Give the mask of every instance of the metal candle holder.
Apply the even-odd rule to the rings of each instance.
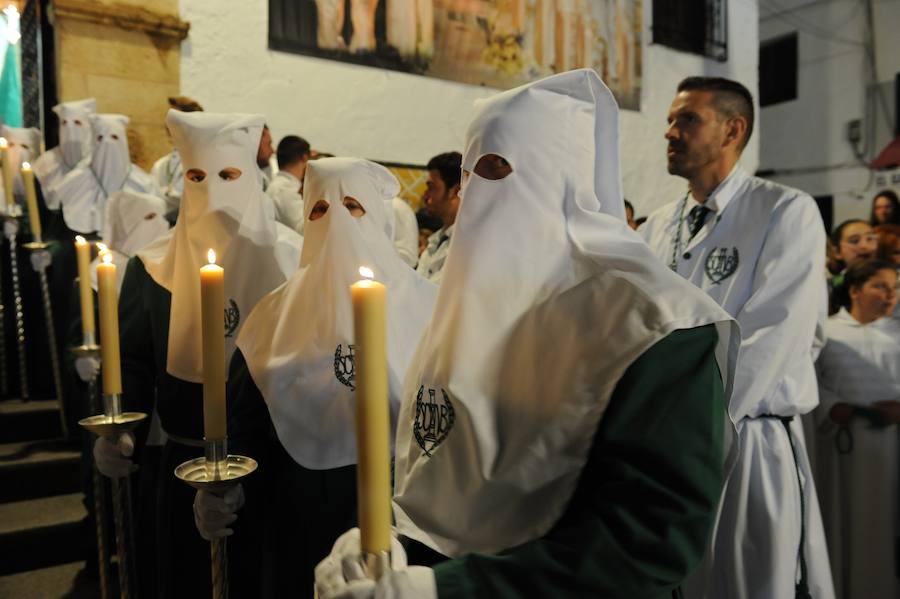
[[[112,487],[120,588],[120,594],[123,599],[132,599],[137,596],[137,583],[134,544],[134,536],[131,505],[131,491],[130,478],[126,476],[122,478],[110,478]],[[108,439],[112,442],[116,442],[120,436],[132,431],[147,418],[147,414],[138,412],[121,412],[121,398],[119,394],[103,395],[104,413],[82,419],[78,424],[94,434]]]
[[[111,598],[109,569],[110,563],[109,552],[106,545],[107,533],[109,523],[105,500],[107,487],[105,479],[95,467],[92,471],[92,482],[95,518],[95,528],[98,556],[98,571],[101,595],[101,599]],[[85,333],[83,345],[71,348],[71,352],[78,358],[87,357],[97,359],[100,355],[100,347],[95,342],[93,333]],[[87,399],[87,405],[91,413],[99,413],[100,409],[97,393],[96,376],[88,380]]]
[[[42,269],[38,273],[43,303],[54,384],[55,394],[58,402],[63,436],[68,438],[68,426],[63,399],[63,389],[60,362],[57,347],[57,342],[48,282],[46,272]],[[32,252],[45,251],[50,245],[37,239],[22,246]]]
[[[21,208],[16,204],[8,204],[4,216],[5,221],[12,224],[11,233],[8,237],[10,248],[10,264],[15,310],[16,332],[20,385],[20,393],[22,401],[28,401],[30,395],[28,387],[26,364],[25,343],[25,333],[23,303],[21,294],[17,253],[17,239],[18,229],[22,215]]]
[[[241,479],[255,471],[258,465],[254,459],[244,456],[227,454],[227,439],[205,440],[205,456],[184,462],[175,469],[175,476],[193,488],[221,496],[238,484]],[[211,556],[213,599],[227,599],[229,591],[228,580],[227,538],[211,540]]]

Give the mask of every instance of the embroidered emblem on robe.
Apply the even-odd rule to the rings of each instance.
[[[334,356],[334,370],[337,380],[352,390],[355,390],[354,348],[355,350],[355,345],[348,345],[348,353],[344,354],[342,351],[343,346],[340,343],[336,348]]]
[[[233,299],[228,299],[228,305],[225,309],[225,337],[228,338],[233,336],[240,323],[240,311],[237,304]]]
[[[441,389],[438,397],[437,390],[429,388],[425,395],[425,387],[421,386],[418,392],[416,400],[416,411],[413,432],[416,441],[427,457],[432,457],[433,452],[447,437],[455,422],[455,413],[447,392]]]
[[[734,274],[739,264],[739,253],[737,247],[727,248],[718,248],[714,247],[710,251],[706,259],[705,266],[705,272],[707,276],[713,284],[718,284]]]

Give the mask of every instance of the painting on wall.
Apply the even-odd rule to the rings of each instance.
[[[390,163],[382,163],[396,176],[400,185],[400,190],[397,196],[408,202],[414,211],[418,211],[422,206],[421,199],[425,191],[428,177],[428,172],[424,166]]]
[[[269,45],[273,49],[424,75],[475,85],[506,89],[558,72],[585,67],[594,68],[612,90],[621,107],[636,110],[640,108],[642,0],[269,0]]]

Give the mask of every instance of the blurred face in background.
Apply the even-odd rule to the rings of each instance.
[[[869,224],[862,222],[854,222],[844,227],[840,242],[834,252],[835,258],[843,262],[846,268],[858,262],[873,258],[877,248],[878,240],[877,236]]]
[[[897,302],[897,287],[898,277],[896,269],[880,269],[860,287],[851,287],[849,293],[852,304],[852,312],[855,316],[860,315],[860,322],[868,322],[891,314]]]
[[[873,203],[873,214],[876,222],[880,224],[890,222],[896,215],[893,214],[894,210],[894,206],[888,197],[884,196],[878,196]]]

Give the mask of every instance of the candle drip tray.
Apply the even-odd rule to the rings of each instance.
[[[113,417],[101,414],[85,418],[79,421],[79,425],[91,432],[102,437],[108,437],[117,435],[132,431],[143,421],[147,418],[147,414],[139,412],[125,412],[120,415]]]
[[[235,455],[228,455],[226,459],[217,464],[218,476],[214,478],[212,466],[204,456],[183,463],[175,469],[175,476],[192,487],[218,494],[227,490],[235,485],[239,480],[255,471],[258,465],[254,459],[245,456]]]

